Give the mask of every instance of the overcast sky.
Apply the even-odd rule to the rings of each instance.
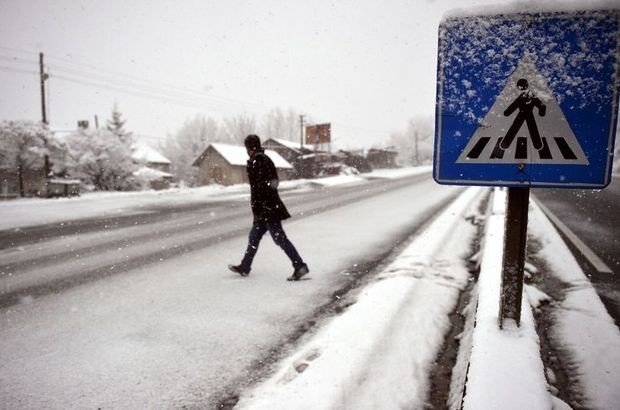
[[[41,119],[38,67],[38,52],[44,52],[49,73],[49,119],[53,129],[73,129],[79,119],[93,120],[97,113],[101,124],[108,118],[115,100],[127,120],[127,129],[150,137],[154,145],[181,126],[184,120],[199,113],[219,118],[242,113],[254,114],[258,121],[272,107],[292,108],[307,115],[314,122],[331,122],[334,141],[341,149],[384,144],[391,131],[405,129],[408,119],[418,114],[433,116],[435,96],[437,27],[445,10],[484,4],[496,4],[502,0],[484,1],[431,0],[297,1],[275,0],[245,1],[158,1],[0,0],[0,119]]]

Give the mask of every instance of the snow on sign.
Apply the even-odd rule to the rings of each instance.
[[[434,175],[435,181],[445,184],[551,187],[603,188],[610,182],[617,117],[620,26],[619,10],[553,12],[464,16],[447,18],[440,24]]]

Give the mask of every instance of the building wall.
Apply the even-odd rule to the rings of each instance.
[[[23,173],[24,196],[28,197],[39,196],[45,196],[45,183],[46,181],[44,169],[25,169]],[[20,196],[19,181],[17,170],[2,168],[0,171],[0,197],[16,197]]]
[[[209,149],[205,155],[203,160],[199,167],[199,185],[207,185],[216,183],[227,186],[237,184],[248,183],[246,166],[232,165],[227,162],[218,152],[213,149]],[[291,178],[293,170],[282,169],[278,168],[276,171],[280,180],[286,180]]]
[[[295,151],[276,142],[267,140],[263,146],[263,148],[275,151],[281,155],[284,159],[291,163],[295,161],[300,154]]]
[[[170,165],[171,164],[167,163],[148,162],[147,165],[150,168],[158,170],[163,172],[170,173]]]
[[[229,185],[239,184],[247,182],[247,175],[245,166],[235,166],[230,164],[216,151],[212,149],[209,149],[204,158],[199,168],[199,184],[202,185],[214,184]]]

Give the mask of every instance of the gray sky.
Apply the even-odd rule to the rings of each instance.
[[[255,114],[258,121],[272,107],[292,108],[305,114],[315,122],[331,122],[334,143],[341,148],[382,145],[391,131],[405,129],[408,119],[418,114],[434,115],[437,26],[444,12],[452,8],[497,3],[502,0],[460,2],[456,0],[297,1],[275,0],[247,1],[125,1],[70,1],[0,0],[0,119],[41,119],[38,73],[38,51],[44,52],[51,77],[49,84],[49,119],[53,129],[71,129],[81,119],[92,120],[97,113],[101,124],[108,119],[115,100],[127,121],[127,128],[135,133],[151,136],[153,145],[179,128],[185,119],[200,113],[218,118],[242,113]]]

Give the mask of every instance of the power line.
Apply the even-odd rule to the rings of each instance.
[[[113,70],[91,64],[78,62],[64,58],[50,55],[48,59],[52,59],[75,65],[85,67],[91,70],[109,75],[124,77],[142,83],[146,83],[150,86],[156,85],[163,88],[178,92],[193,94],[202,98],[208,98],[220,100],[238,104],[259,106],[263,108],[266,107],[264,103],[254,101],[242,100],[211,94],[180,86],[168,84],[158,81],[154,81]]]
[[[78,80],[108,84],[113,87],[128,87],[133,90],[137,90],[138,92],[150,94],[154,96],[160,96],[166,99],[172,99],[195,105],[196,104],[223,104],[218,102],[209,102],[207,96],[200,96],[202,97],[181,94],[160,89],[156,87],[148,85],[138,84],[125,80],[119,80],[112,78],[98,75],[94,75],[77,70],[55,66],[53,68],[54,72],[59,71],[63,74],[71,74],[76,81]],[[123,89],[124,92],[129,91],[124,88]]]
[[[35,57],[38,55],[38,51],[29,51],[12,47],[0,46],[0,50],[1,49],[8,51],[15,52],[23,54],[27,54]]]
[[[0,60],[1,60],[17,64],[28,65],[32,65],[37,63],[33,60],[29,60],[17,57],[8,56],[0,55]]]
[[[149,99],[156,100],[192,108],[202,109],[207,108],[218,111],[223,112],[221,104],[225,103],[229,105],[253,106],[265,109],[269,108],[263,103],[244,101],[205,93],[187,88],[149,80],[106,68],[61,57],[45,54],[48,59],[67,63],[71,66],[79,66],[87,68],[87,71],[73,67],[68,67],[61,64],[52,64],[51,69],[62,72],[52,77],[65,81],[92,87],[97,87]],[[388,135],[391,131],[370,129],[331,121],[332,124],[342,128],[367,132],[377,135]],[[33,62],[20,57],[6,56],[0,55],[0,60],[21,64],[36,64]],[[28,74],[37,74],[37,72],[8,66],[0,66],[0,71]],[[36,56],[35,52],[10,47],[0,46],[1,49],[32,56]]]
[[[39,75],[40,74],[36,71],[32,70],[28,70],[17,68],[5,66],[0,66],[0,71],[16,73],[29,74]]]
[[[55,60],[67,63],[70,65],[85,67],[96,73],[88,73],[81,71],[85,75],[102,75],[99,73],[106,73],[108,75],[124,77],[141,83],[145,83],[150,87],[157,86],[176,92],[193,94],[198,97],[202,98],[219,100],[239,105],[249,105],[262,108],[267,108],[265,103],[245,100],[241,100],[217,95],[209,94],[184,87],[163,83],[159,81],[154,81],[113,70],[91,64],[80,62],[46,53],[47,60]],[[0,48],[9,51],[16,52],[33,56],[37,56],[38,52],[14,48],[12,47],[0,46]],[[75,70],[75,68],[71,68],[63,67],[64,70]],[[52,64],[50,68],[62,67]],[[46,65],[50,67],[50,63]]]
[[[78,84],[110,90],[154,100],[174,103],[178,105],[181,105],[192,108],[199,108],[199,104],[194,104],[184,101],[180,101],[175,98],[167,98],[165,99],[160,96],[154,95],[145,91],[131,90],[131,91],[117,86],[101,83],[101,82],[77,79],[50,73],[50,77],[61,80]],[[203,105],[201,109],[205,108]]]

